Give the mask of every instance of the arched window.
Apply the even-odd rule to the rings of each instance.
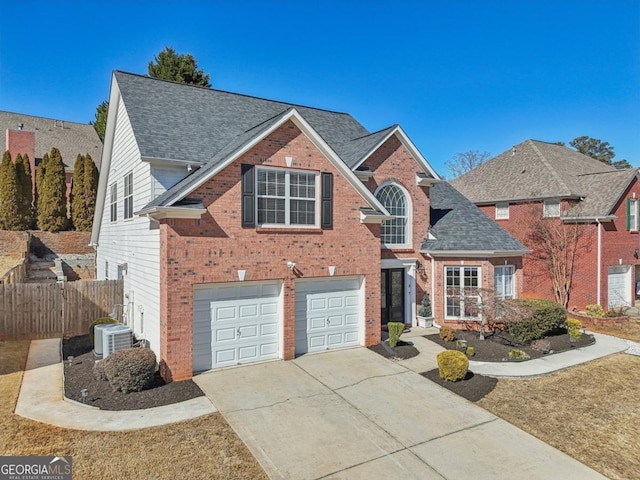
[[[381,228],[381,239],[382,243],[388,246],[406,246],[410,243],[409,239],[410,211],[409,203],[405,190],[396,184],[387,184],[380,188],[376,194],[377,198],[388,211],[395,218],[384,222]]]

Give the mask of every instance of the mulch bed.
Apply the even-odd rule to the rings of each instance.
[[[532,350],[530,346],[525,346],[518,344],[507,332],[500,332],[485,338],[485,340],[479,340],[479,332],[458,330],[456,333],[457,339],[462,339],[467,341],[467,347],[472,346],[475,350],[475,355],[469,360],[495,362],[510,361],[508,357],[509,351],[515,348],[519,349],[525,352],[533,359],[553,354],[551,353],[544,354],[538,351]],[[568,334],[564,333],[546,337],[544,338],[550,342],[552,352],[557,353],[581,347],[592,345],[595,341],[594,336],[584,333],[579,341],[572,343]],[[441,340],[438,334],[431,334],[424,337],[448,349],[456,350],[456,342],[445,342]]]
[[[84,335],[63,340],[62,344],[64,364],[64,392],[66,397],[82,403],[81,389],[88,389],[86,403],[104,410],[126,410],[143,409],[177,403],[204,395],[200,388],[191,380],[170,383],[166,384],[158,372],[150,389],[130,393],[114,392],[108,382],[94,379],[93,374],[93,367],[96,360],[92,350],[93,346],[88,335]],[[67,360],[70,355],[74,357],[70,365]]]
[[[485,376],[468,371],[466,377],[462,380],[457,382],[447,381],[440,377],[438,369],[434,369],[423,373],[421,375],[456,394],[472,402],[477,402],[493,390],[498,383],[498,379],[491,377]]]
[[[387,348],[381,343],[368,347],[371,350],[386,358],[395,358],[403,360],[417,356],[420,352],[414,347],[412,342],[407,342],[399,340],[395,348],[391,349],[385,341]],[[387,350],[387,349],[393,350],[391,352]]]

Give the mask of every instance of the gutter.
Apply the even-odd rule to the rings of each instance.
[[[440,328],[441,326],[437,324],[435,312],[436,312],[435,286],[435,258],[428,253],[426,253],[427,257],[431,259],[431,302],[432,308],[433,324],[436,328]]]
[[[597,228],[597,281],[597,304],[601,306],[601,269],[602,247],[602,225],[600,220],[596,218]]]

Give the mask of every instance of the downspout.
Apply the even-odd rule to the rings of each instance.
[[[437,324],[436,319],[435,313],[436,309],[435,288],[435,258],[431,256],[431,255],[427,253],[427,257],[431,259],[431,301],[433,320],[433,327],[440,328],[441,326]]]
[[[601,229],[602,225],[601,224],[600,219],[596,218],[597,227],[598,231],[597,240],[597,304],[601,306],[601,246],[602,236]]]

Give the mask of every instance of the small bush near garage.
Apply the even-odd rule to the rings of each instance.
[[[469,363],[467,356],[462,352],[454,350],[447,350],[437,354],[437,360],[439,375],[442,379],[455,382],[462,380],[466,377],[468,371]]]
[[[90,326],[89,329],[89,334],[91,345],[95,344],[94,343],[94,329],[96,325],[111,323],[118,323],[118,320],[115,319],[107,316],[108,317],[102,317],[93,321]]]
[[[155,354],[151,349],[135,347],[118,351],[110,355],[100,363],[104,363],[104,372],[109,383],[114,391],[121,391],[124,393],[140,391],[150,387],[153,383],[155,371],[157,366]]]
[[[605,314],[604,310],[600,305],[596,304],[589,304],[591,305],[586,305],[585,311],[588,316],[590,317],[599,318],[604,317]]]
[[[404,323],[398,322],[388,322],[387,326],[388,330],[389,338],[389,345],[391,348],[395,348],[401,335],[403,332],[405,327]]]
[[[452,327],[446,326],[441,326],[439,334],[441,339],[446,342],[451,342],[455,340],[456,340],[456,331]]]
[[[517,341],[522,344],[528,344],[532,341],[557,332],[565,328],[567,319],[567,312],[565,308],[555,302],[541,299],[526,299],[520,301],[525,305],[532,309],[532,318],[513,322],[508,324],[508,332]]]

